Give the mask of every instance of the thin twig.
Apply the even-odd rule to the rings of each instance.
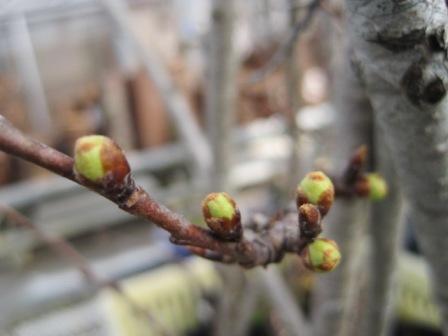
[[[33,223],[27,218],[16,210],[4,204],[0,204],[0,212],[10,219],[14,225],[31,231],[41,240],[55,251],[59,255],[60,255],[75,266],[84,277],[88,283],[95,285],[96,287],[100,287],[106,282],[100,279],[90,266],[86,258],[79,253],[73,246],[63,239],[59,237],[51,235],[42,230],[41,228]]]
[[[341,9],[331,5],[331,4],[325,1],[321,3],[320,9],[322,13],[330,18],[333,22],[335,27],[338,34],[343,34],[343,21],[342,17],[343,17],[342,11]]]
[[[296,24],[290,32],[288,37],[275,53],[264,67],[256,71],[249,79],[245,85],[252,85],[262,80],[277,69],[286,59],[290,53],[300,34],[301,33],[306,30],[312,21],[315,13],[321,4],[322,0],[314,0],[309,4],[307,6],[307,12],[305,16],[300,20]]]
[[[119,283],[113,280],[109,280],[103,279],[95,272],[86,258],[76,250],[76,248],[63,238],[51,235],[47,233],[15,209],[0,203],[0,212],[10,219],[14,225],[27,229],[31,231],[58,254],[74,265],[79,272],[83,275],[87,282],[99,289],[104,288],[108,288],[117,293],[124,299],[133,310],[148,319],[159,332],[165,336],[172,336],[165,326],[157,319],[145,309],[134,302],[128,297],[121,287]]]
[[[187,246],[188,250],[192,253],[205,259],[217,262],[219,262],[227,264],[235,263],[235,259],[229,256],[218,253],[217,252],[202,248],[193,246]]]

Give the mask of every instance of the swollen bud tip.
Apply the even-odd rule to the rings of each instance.
[[[296,200],[298,209],[302,205],[308,203],[312,204],[317,205],[322,215],[325,215],[329,210],[333,203],[334,199],[334,187],[331,179],[322,172],[318,171],[314,171],[307,174],[299,184],[297,190],[297,200]]]
[[[74,169],[77,174],[83,178],[95,184],[100,184],[106,177],[116,184],[121,184],[130,171],[129,165],[123,152],[114,141],[107,137],[99,135],[91,135],[89,136],[84,136],[78,139],[75,144],[74,155]]]
[[[357,182],[355,186],[355,191],[359,196],[363,197],[367,197],[373,201],[379,201],[383,199],[387,196],[388,190],[387,183],[381,175],[377,173],[370,173],[361,177]]]
[[[384,178],[380,175],[376,173],[371,173],[366,176],[368,182],[369,188],[369,198],[374,201],[378,201],[383,199],[387,196],[388,190],[387,184]]]
[[[338,247],[335,241],[329,239],[323,238],[317,238],[312,242],[310,243],[302,250],[301,255],[305,265],[309,270],[316,272],[329,272],[335,269],[338,265],[341,259],[341,255]]]
[[[205,221],[209,227],[220,239],[235,241],[240,239],[242,235],[242,231],[241,218],[239,210],[231,196],[224,192],[218,193],[211,193],[202,201],[202,210]]]

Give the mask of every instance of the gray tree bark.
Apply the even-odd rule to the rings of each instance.
[[[447,31],[448,19],[446,2],[442,0],[419,1],[415,0],[392,1],[384,0],[347,0],[347,6],[352,45],[355,51],[355,60],[359,69],[375,111],[375,116],[383,130],[397,168],[400,185],[411,206],[412,218],[415,223],[420,246],[432,269],[435,290],[441,308],[444,333],[448,334],[448,256],[445,252],[448,243],[448,154],[448,99],[446,99],[446,89],[448,81],[447,64],[448,35]]]

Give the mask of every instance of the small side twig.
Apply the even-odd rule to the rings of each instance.
[[[187,246],[188,250],[193,254],[201,257],[205,259],[226,264],[230,264],[235,263],[235,259],[229,256],[218,253],[217,252],[202,248],[193,246]]]
[[[335,186],[335,192],[337,197],[344,198],[351,198],[357,196],[357,182],[362,179],[367,161],[367,147],[364,145],[356,149],[356,150],[350,159],[340,178],[332,177],[333,182]]]
[[[88,283],[95,285],[97,287],[102,287],[106,282],[100,279],[98,275],[93,271],[88,262],[74,247],[62,238],[50,235],[44,231],[38,226],[33,223],[26,217],[14,209],[6,205],[0,204],[0,212],[10,219],[13,224],[17,226],[31,231],[41,240],[55,251],[59,255],[63,256],[68,261],[75,266],[84,277]]]
[[[13,224],[17,226],[31,231],[58,254],[74,265],[79,272],[83,275],[87,282],[96,287],[95,289],[108,288],[120,295],[123,300],[126,301],[133,311],[143,316],[164,336],[173,336],[162,323],[146,310],[131,300],[122,289],[119,283],[113,280],[109,280],[103,279],[94,271],[89,262],[83,255],[78,252],[74,246],[64,239],[47,233],[15,209],[0,203],[0,212],[10,219]]]
[[[279,48],[268,62],[264,67],[256,71],[249,79],[245,85],[252,85],[262,80],[267,76],[276,70],[286,59],[290,53],[300,34],[301,33],[306,30],[311,23],[314,16],[317,10],[320,6],[323,0],[314,0],[309,4],[307,6],[307,12],[303,18],[297,22],[293,28],[290,32],[288,38],[283,42]]]

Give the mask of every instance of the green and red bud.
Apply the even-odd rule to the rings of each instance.
[[[307,173],[303,179],[298,186],[297,191],[297,197],[296,201],[298,209],[302,205],[308,203],[318,206],[322,216],[326,215],[331,207],[333,203],[334,199],[334,187],[331,179],[322,172],[318,171]]]
[[[322,232],[321,217],[319,209],[314,205],[308,203],[300,206],[298,210],[299,216],[299,220],[300,236],[305,238],[312,239],[318,236]]]
[[[388,190],[387,183],[381,175],[377,173],[369,173],[362,177],[358,180],[355,186],[355,191],[357,195],[363,197],[367,197],[373,201],[379,201],[383,199],[387,196]]]
[[[363,171],[367,161],[367,157],[368,153],[367,146],[363,145],[358,147],[351,157],[347,168],[344,174],[343,179],[344,184],[351,185],[355,183],[361,175]]]
[[[335,241],[329,239],[323,238],[317,238],[307,245],[301,252],[301,256],[305,266],[310,270],[316,272],[329,272],[335,269],[338,265],[341,259],[341,255],[338,247]]]
[[[126,158],[122,150],[114,141],[107,137],[99,135],[92,135],[88,136],[84,136],[78,139],[75,144],[74,155],[74,170],[78,175],[92,183],[96,184],[100,184],[107,179],[117,184],[121,184],[130,172],[130,168]]]
[[[202,201],[202,210],[205,221],[210,229],[214,232],[216,236],[224,240],[236,241],[242,238],[242,229],[240,212],[235,202],[230,195],[224,192],[218,193],[211,193]]]

